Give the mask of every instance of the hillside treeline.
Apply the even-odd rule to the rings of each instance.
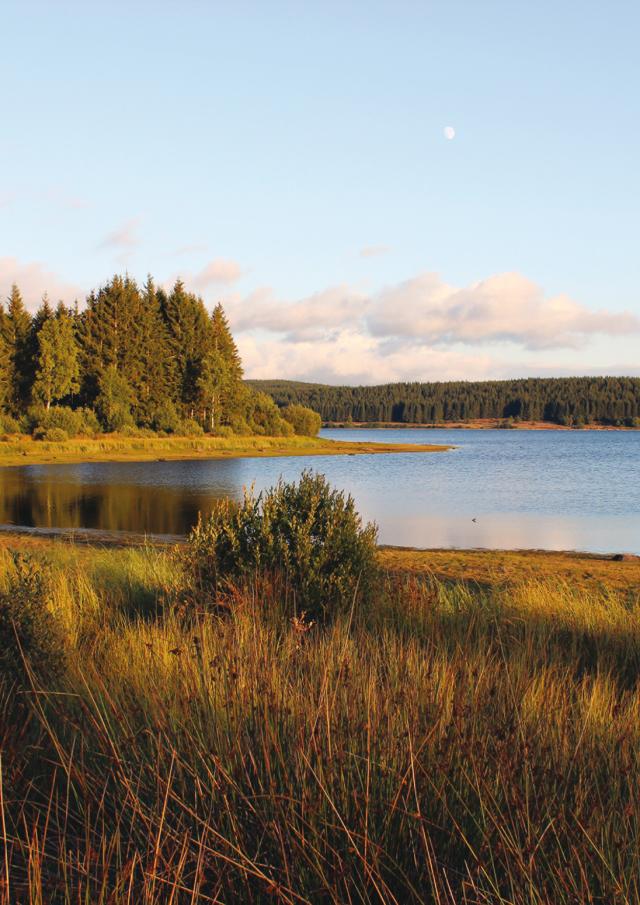
[[[533,378],[513,380],[473,382],[402,383],[373,386],[333,386],[287,381],[250,381],[251,385],[271,395],[279,406],[298,403],[316,410],[325,422],[372,422],[427,423],[481,419],[511,419],[552,422],[563,425],[576,425],[597,422],[609,425],[636,426],[640,417],[640,379],[625,377],[569,377],[565,378]]]
[[[146,429],[170,433],[219,432],[289,434],[294,430],[269,397],[245,385],[240,358],[221,304],[209,313],[201,298],[187,291],[179,280],[169,292],[156,286],[150,277],[142,288],[130,277],[114,276],[106,285],[89,295],[84,306],[66,307],[62,302],[54,309],[46,297],[33,317],[27,310],[18,287],[14,285],[6,304],[0,303],[0,430],[5,432],[46,430],[63,431],[69,434]]]

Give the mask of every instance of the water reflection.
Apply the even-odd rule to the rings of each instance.
[[[65,481],[41,479],[33,479],[33,475],[0,469],[0,523],[51,528],[98,528],[106,530],[164,534],[184,533],[196,522],[199,512],[207,512],[218,495],[207,492],[186,492],[177,488],[141,483],[122,483],[115,481],[87,486],[82,480],[72,474]]]
[[[460,447],[452,453],[419,455],[212,460],[36,466],[0,469],[0,524],[161,534],[183,534],[221,497],[241,498],[243,486],[255,484],[257,490],[273,485],[280,476],[294,480],[306,466],[324,472],[334,485],[351,491],[364,518],[378,521],[382,543],[434,547],[534,548],[640,552],[640,433],[465,431],[333,432],[340,439],[455,443]]]

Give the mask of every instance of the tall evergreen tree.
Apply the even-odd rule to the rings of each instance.
[[[10,328],[7,316],[0,301],[0,412],[7,408],[11,402],[13,383],[12,347],[10,341]]]
[[[83,392],[87,401],[93,402],[97,395],[100,378],[106,369],[113,366],[124,378],[131,387],[140,383],[142,367],[139,360],[136,342],[140,322],[143,318],[143,305],[136,282],[128,277],[115,276],[96,293],[91,293],[87,300],[87,305],[80,318],[79,331],[83,377]]]
[[[162,314],[166,325],[170,356],[174,369],[172,377],[173,400],[182,410],[183,414],[205,421],[208,407],[206,403],[209,381],[207,359],[212,347],[211,326],[204,304],[200,298],[186,291],[182,281],[177,281],[169,295],[164,294],[160,297]]]
[[[213,375],[212,414],[211,419],[213,427],[228,422],[234,415],[239,414],[243,393],[242,377],[243,371],[239,352],[233,339],[223,307],[219,302],[213,310],[211,317],[212,352],[210,356],[209,369]]]
[[[60,306],[57,311],[55,317],[48,317],[42,325],[38,333],[38,348],[37,363],[33,393],[34,399],[44,403],[48,410],[53,402],[58,401],[71,394],[78,391],[80,371],[78,349],[75,338],[72,320],[64,306]]]
[[[168,331],[162,316],[159,298],[152,278],[149,276],[141,294],[139,318],[135,326],[135,333],[132,339],[136,349],[137,368],[128,376],[134,397],[134,413],[138,422],[148,425],[152,425],[161,411],[166,411],[168,404],[173,403],[172,390],[175,380],[175,366],[170,353]]]
[[[31,319],[26,309],[20,292],[16,284],[13,284],[8,302],[8,337],[11,349],[11,372],[12,386],[10,395],[12,408],[17,415],[25,408],[29,400],[31,372],[30,343]]]

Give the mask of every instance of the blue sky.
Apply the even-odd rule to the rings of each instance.
[[[399,379],[477,378],[559,373],[640,373],[640,258],[637,247],[640,188],[640,78],[637,50],[640,10],[636,3],[547,2],[273,2],[39,2],[4,0],[2,11],[0,174],[0,296],[17,280],[32,308],[44,292],[70,300],[124,269],[142,280],[149,271],[163,284],[180,275],[210,303],[224,300],[250,375],[353,382]]]

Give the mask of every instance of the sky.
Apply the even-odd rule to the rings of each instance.
[[[0,6],[0,298],[17,282],[30,309],[35,310],[45,290],[53,301],[81,299],[119,271],[170,286],[179,276],[210,305],[223,301],[249,376],[350,383],[615,373],[640,375],[640,256],[638,249],[640,198],[640,5],[634,0],[536,0],[433,0],[261,2],[4,0]]]

